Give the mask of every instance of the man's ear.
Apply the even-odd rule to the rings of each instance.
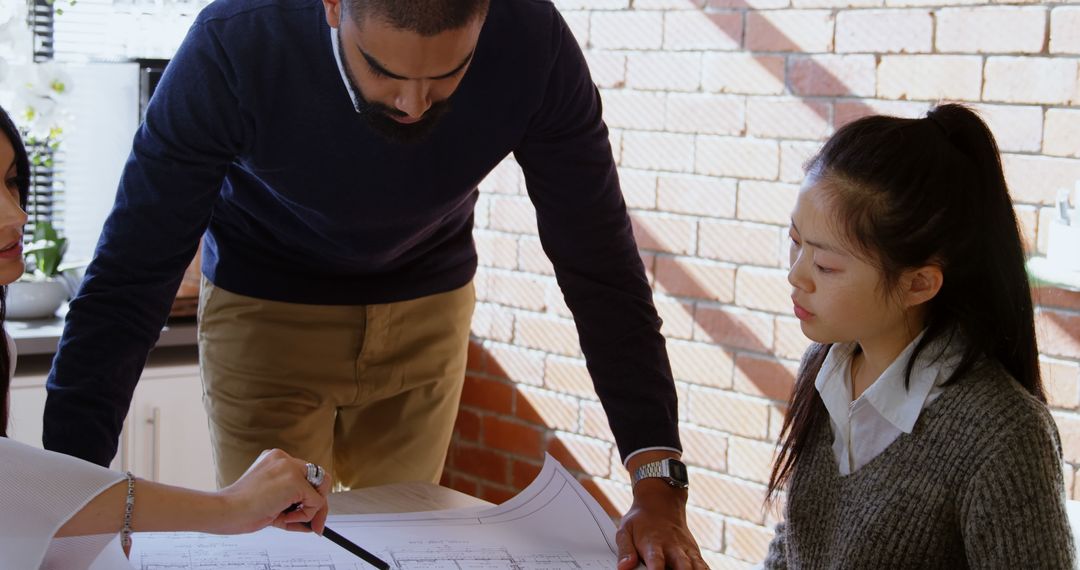
[[[331,28],[338,28],[341,21],[341,2],[344,0],[322,0],[325,9],[327,22]]]
[[[907,307],[913,307],[927,303],[938,294],[943,284],[943,272],[939,265],[931,264],[906,271],[902,280],[904,302]]]

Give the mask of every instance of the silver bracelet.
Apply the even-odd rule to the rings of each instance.
[[[131,524],[135,499],[134,495],[135,483],[135,477],[130,471],[126,472],[127,484],[127,492],[125,504],[125,508],[122,528],[120,532],[121,536],[121,545],[126,549],[130,548],[132,529]]]

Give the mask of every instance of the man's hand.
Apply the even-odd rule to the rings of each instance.
[[[634,499],[632,506],[622,519],[616,538],[619,551],[618,570],[632,570],[641,562],[650,570],[663,570],[668,567],[677,570],[706,570],[708,567],[701,555],[699,547],[687,527],[685,512],[687,490],[674,488],[661,479],[647,478],[638,482],[633,491]],[[679,457],[675,454],[667,452],[645,452],[632,457],[628,467],[631,473],[640,465],[668,457]]]

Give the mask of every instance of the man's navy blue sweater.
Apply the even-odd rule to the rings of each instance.
[[[134,140],[115,201],[81,290],[72,303],[48,385],[44,446],[101,464],[111,461],[137,379],[165,321],[181,277],[205,231],[203,273],[211,282],[229,291],[258,298],[308,304],[375,304],[405,300],[456,289],[472,280],[478,263],[471,232],[479,182],[511,152],[524,171],[529,197],[536,206],[540,238],[575,320],[588,367],[623,456],[645,447],[679,447],[676,395],[659,322],[622,198],[598,95],[578,45],[552,3],[541,0],[493,0],[471,66],[451,100],[452,108],[428,139],[413,145],[394,144],[368,128],[356,112],[336,66],[322,2],[318,0],[220,0],[201,12],[163,77]]]

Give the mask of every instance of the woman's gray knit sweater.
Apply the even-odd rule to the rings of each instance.
[[[849,476],[841,476],[831,446],[832,434],[827,418],[793,471],[784,523],[779,524],[765,563],[766,568],[847,568],[862,569],[905,568],[1038,568],[1073,569],[1075,551],[1066,511],[1059,435],[1049,411],[997,365],[983,365],[951,385],[921,415],[911,434],[902,434],[888,449]]]

